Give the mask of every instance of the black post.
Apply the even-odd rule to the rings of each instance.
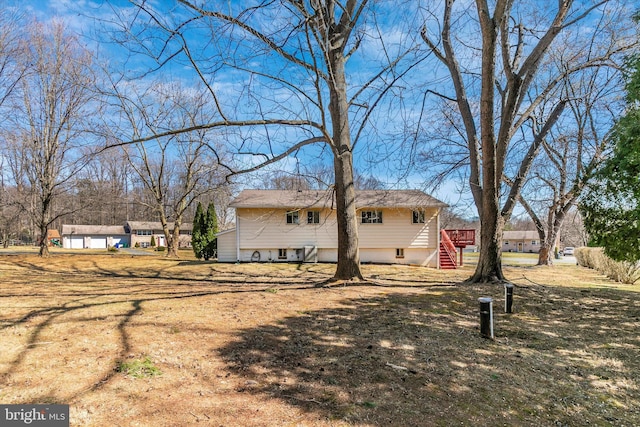
[[[486,338],[494,339],[493,324],[493,315],[492,298],[488,297],[482,297],[478,299],[480,306],[481,335]]]
[[[505,284],[505,313],[513,313],[513,299],[514,285],[512,284]]]

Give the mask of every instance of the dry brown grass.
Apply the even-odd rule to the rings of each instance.
[[[365,274],[374,284],[316,288],[333,274],[333,265],[221,264],[147,256],[55,253],[48,261],[29,254],[0,255],[0,403],[70,403],[72,426],[180,426],[197,425],[232,426],[410,426],[425,425],[640,426],[639,353],[640,302],[637,288],[621,286],[592,271],[577,266],[537,267],[507,267],[506,274],[516,285],[515,314],[502,314],[503,290],[495,286],[463,286],[458,283],[470,275],[472,266],[455,271],[393,266],[363,266]],[[496,340],[486,340],[479,336],[477,297],[494,296]],[[142,366],[139,376],[127,370]]]

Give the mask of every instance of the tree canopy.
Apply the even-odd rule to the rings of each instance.
[[[584,216],[585,227],[590,235],[590,245],[603,246],[606,254],[615,260],[636,262],[640,260],[640,247],[637,243],[640,239],[640,55],[636,54],[627,61],[627,67],[630,72],[626,85],[628,110],[616,123],[612,129],[613,153],[603,164],[596,174],[594,183],[581,204],[581,210]]]

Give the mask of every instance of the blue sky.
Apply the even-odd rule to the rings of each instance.
[[[393,188],[424,188],[445,202],[456,205],[458,211],[468,216],[475,216],[475,208],[467,192],[465,179],[452,178],[432,192],[428,187],[430,170],[428,165],[421,164],[411,169],[414,154],[421,150],[430,151],[430,142],[422,132],[429,126],[434,134],[442,125],[434,96],[424,97],[425,88],[438,90],[451,97],[453,93],[446,71],[430,58],[399,82],[389,94],[393,102],[382,103],[363,133],[355,154],[355,167],[361,174],[374,176]],[[108,61],[115,71],[121,70],[126,57],[126,70],[130,73],[147,69],[152,62],[147,58],[139,57],[127,58],[123,49],[115,45],[102,43],[106,38],[103,30],[113,27],[108,23],[117,15],[127,17],[134,11],[125,0],[109,2],[78,0],[28,0],[20,2],[9,1],[43,21],[54,18],[64,20],[71,29],[83,35],[88,46],[100,52],[101,56]],[[373,64],[416,40],[423,22],[428,21],[430,31],[438,31],[436,20],[414,12],[419,0],[406,0],[398,2],[380,2],[378,7],[383,8],[376,19],[370,17],[363,21],[362,42],[356,55],[350,59],[348,73],[354,91],[374,73]],[[308,111],[309,106],[302,102],[304,92],[288,90],[285,84],[257,83],[256,77],[230,67],[223,67],[214,74],[210,82],[228,109],[238,114],[253,112],[251,101],[259,98],[263,114],[274,116],[285,114],[291,117],[307,114],[319,120],[318,112]],[[274,167],[292,172],[300,165],[310,167],[319,163],[331,165],[331,153],[325,146],[308,147]],[[271,140],[275,153],[309,134],[294,129],[270,127],[252,130],[251,136],[264,142]],[[185,61],[163,67],[161,74],[164,79],[182,80],[186,86],[195,79],[193,71]],[[554,4],[552,0],[541,0],[527,10],[521,9],[516,13],[529,14],[540,20],[545,19]],[[271,57],[263,57],[257,68],[270,72],[281,65]],[[279,74],[284,80],[297,78],[303,82],[304,72],[289,67]],[[473,27],[467,26],[456,34],[456,41],[460,47],[473,35]],[[356,135],[356,126],[364,110],[354,106],[352,110],[352,135]],[[150,0],[148,4],[167,10],[173,9],[174,1]],[[466,68],[471,71],[480,64],[473,58],[473,49],[467,49]],[[464,20],[471,0],[458,0],[456,6]],[[210,38],[191,39],[203,52]],[[271,21],[255,23],[268,28],[278,22],[279,16],[274,15]],[[414,149],[400,143],[405,140],[410,142],[414,136],[418,137]],[[258,59],[248,58],[246,65],[255,69]],[[374,102],[376,91],[371,89],[369,98],[364,102]],[[165,11],[163,17],[169,21],[176,16]],[[578,32],[589,32],[591,27],[585,24]],[[226,2],[229,7],[248,3]],[[385,44],[380,43],[379,33],[384,36]],[[308,90],[313,91],[313,86],[307,80]],[[419,119],[424,128],[415,127]],[[160,73],[145,78],[158,77]],[[200,35],[193,31],[192,37]],[[241,50],[233,51],[242,54]]]
[[[356,153],[356,168],[361,174],[374,176],[392,187],[424,187],[424,180],[421,174],[408,170],[407,153],[395,141],[402,126],[406,126],[407,114],[413,114],[410,110],[400,111],[387,104],[378,109],[380,115],[373,126],[366,127]],[[103,59],[107,58],[116,71],[118,62],[124,60],[124,52],[120,47],[99,43],[96,29],[113,19],[116,13],[126,15],[133,10],[126,1],[107,2],[80,0],[42,0],[10,3],[19,4],[26,13],[34,14],[39,20],[62,19],[70,29],[83,35],[88,46],[100,51]],[[383,22],[375,22],[370,19],[365,23],[367,28],[374,28],[377,24],[377,31],[385,31],[386,46],[382,46],[377,37],[364,35],[358,54],[350,60],[349,78],[353,81],[370,79],[371,72],[366,69],[367,63],[362,59],[381,58],[394,53],[389,51],[407,44],[409,38],[417,38],[415,33],[408,34],[405,20],[418,18],[415,14],[410,17],[396,13],[391,3],[383,3],[381,7],[386,7],[379,16],[384,16]],[[302,152],[279,163],[273,168],[295,171],[299,164],[310,167],[319,162],[330,166],[332,155],[326,147],[307,147]],[[227,69],[225,74],[216,76],[214,87],[225,97],[233,98],[236,93],[245,91],[247,86],[247,75]],[[281,87],[281,95],[276,94],[272,101],[263,101],[265,109],[275,108],[276,102],[285,105],[293,103],[292,110],[305,107],[294,105],[298,100]],[[163,76],[188,81],[193,75],[191,70],[180,65],[174,65],[162,69]],[[302,137],[300,133],[292,129],[281,129],[269,128],[268,133],[274,141],[278,139],[293,141]],[[433,195],[446,201],[456,199],[457,183],[450,183]],[[127,61],[127,70],[132,73],[136,66],[147,66],[150,62],[145,57]],[[151,3],[159,7],[172,7],[173,2],[156,1]],[[405,97],[402,102],[406,105],[420,100]],[[368,140],[374,138],[380,143],[368,147]],[[358,111],[354,111],[354,118],[358,118]],[[352,135],[357,131],[353,125]]]

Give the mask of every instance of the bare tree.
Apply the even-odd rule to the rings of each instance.
[[[179,0],[175,11],[162,11],[143,1],[132,2],[137,6],[136,20],[123,15],[122,20],[129,24],[120,39],[133,51],[150,53],[159,69],[183,61],[207,87],[212,100],[217,104],[220,121],[200,124],[200,128],[226,127],[235,137],[236,166],[230,167],[230,174],[252,172],[313,146],[321,145],[328,147],[333,164],[338,236],[338,262],[334,278],[344,280],[361,279],[353,167],[355,148],[372,120],[376,107],[392,94],[391,90],[418,61],[412,31],[388,44],[376,10],[396,6],[397,2],[376,2],[365,0],[333,0],[317,1],[277,0],[244,7],[242,3],[209,2],[204,6],[188,0]],[[163,136],[192,129],[170,129]],[[131,142],[141,142],[158,137],[154,134]],[[226,80],[227,75],[233,76],[235,83]],[[229,137],[228,145],[235,143]]]
[[[543,153],[534,163],[531,176],[523,187],[520,197],[520,202],[534,222],[540,238],[541,246],[538,265],[553,265],[554,250],[566,217],[575,206],[582,192],[589,183],[593,173],[604,157],[607,145],[607,133],[622,110],[623,85],[618,67],[599,67],[585,70],[562,83],[562,98],[567,99],[568,114],[563,119],[542,143]]]
[[[177,128],[181,129],[192,128],[192,131],[176,133],[168,136],[159,136],[151,141],[127,145],[123,147],[131,169],[136,173],[148,196],[147,204],[161,222],[167,245],[167,257],[178,257],[179,239],[180,228],[185,215],[196,200],[221,185],[213,181],[222,174],[217,174],[205,155],[209,147],[215,147],[210,138],[211,132],[204,129],[198,129],[197,125],[209,119],[210,109],[202,91],[197,88],[189,89],[182,88],[176,83],[171,84],[159,82],[144,90],[138,90],[133,84],[123,87],[113,84],[113,97],[122,117],[126,117],[125,124],[108,126],[114,133],[113,138],[129,140],[135,139],[146,133],[159,134],[168,129]]]
[[[481,222],[479,263],[469,282],[500,282],[504,280],[501,264],[501,244],[504,225],[511,215],[525,180],[545,138],[562,114],[567,99],[556,98],[544,117],[537,117],[539,127],[528,126],[537,108],[544,100],[549,101],[564,78],[582,69],[601,66],[629,47],[631,42],[624,37],[629,34],[620,33],[616,44],[595,45],[593,37],[608,36],[606,27],[625,20],[624,4],[613,0],[582,2],[563,0],[552,2],[500,0],[476,0],[473,6],[453,0],[447,0],[440,12],[428,11],[421,38],[445,67],[454,89],[450,96],[444,90],[438,94],[450,108],[449,114],[460,118],[451,122],[456,135],[455,140],[462,142],[463,155],[457,162],[469,165],[469,185]],[[562,33],[571,34],[570,42],[583,53],[566,62],[567,68],[560,70],[540,70],[543,61]],[[517,132],[530,132],[532,137],[520,138],[521,144],[518,148],[512,144]],[[507,171],[512,173],[510,187],[504,189],[503,184]],[[590,25],[590,31],[580,31],[580,23]]]
[[[11,126],[4,129],[9,155],[16,164],[13,170],[24,175],[12,177],[17,182],[25,181],[21,188],[30,191],[30,196],[22,199],[24,212],[30,213],[39,232],[40,256],[48,256],[47,233],[49,226],[58,218],[66,213],[66,208],[57,203],[56,199],[67,190],[73,178],[86,163],[80,148],[89,138],[87,122],[96,112],[92,103],[94,78],[92,67],[92,54],[81,45],[78,40],[67,32],[63,24],[55,22],[49,25],[33,22],[28,27],[28,33],[18,46],[17,64],[23,76],[16,88],[20,96],[12,97]]]
[[[0,13],[0,26],[2,30],[0,37],[0,108],[5,106],[9,97],[15,93],[15,89],[23,75],[24,70],[17,66],[18,50],[22,17],[11,12],[6,8],[1,8]],[[19,216],[19,209],[15,203],[19,198],[16,193],[17,187],[10,176],[11,169],[5,152],[0,162],[0,177],[1,181],[0,192],[0,236],[6,248],[9,241],[9,236],[16,233],[12,226],[16,224]],[[4,123],[5,114],[0,122],[0,126],[9,124]]]

